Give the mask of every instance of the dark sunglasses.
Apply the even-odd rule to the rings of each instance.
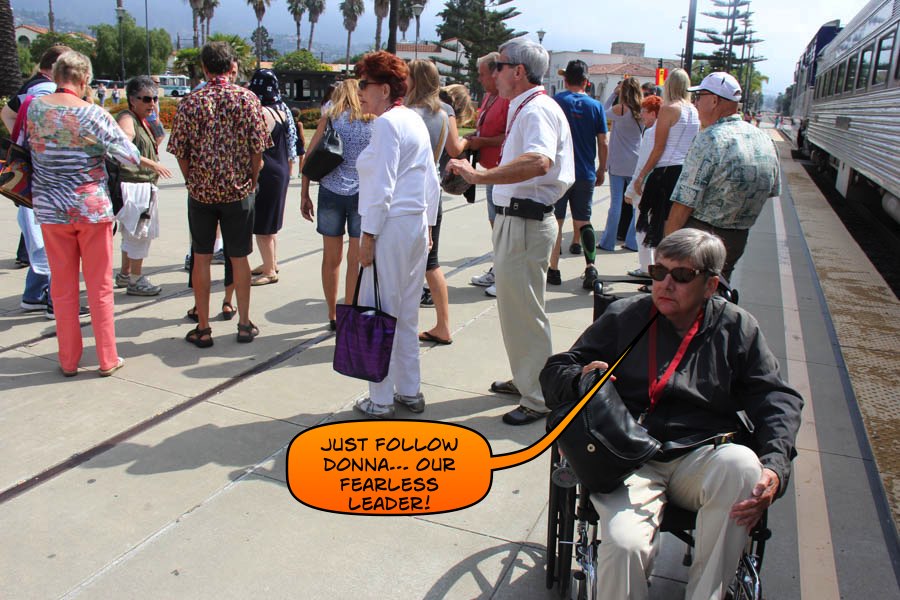
[[[145,103],[158,102],[159,99],[158,96],[138,96],[140,97],[136,97],[141,100]]]
[[[358,80],[358,86],[360,90],[364,90],[370,85],[380,85],[384,82],[373,81],[362,79]]]
[[[648,267],[648,271],[651,278],[655,281],[660,282],[664,281],[667,275],[671,274],[672,278],[675,282],[684,284],[689,283],[694,280],[696,276],[708,272],[700,269],[690,269],[686,267],[676,267],[671,269],[659,264],[653,264]]]
[[[497,61],[495,64],[495,70],[498,72],[502,71],[503,67],[505,66],[514,67],[522,63],[506,62]]]
[[[694,92],[693,98],[694,102],[698,101],[701,97],[706,96],[712,96],[717,95],[710,92],[702,91],[698,92]]]

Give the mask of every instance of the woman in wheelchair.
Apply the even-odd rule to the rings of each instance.
[[[658,544],[660,522],[667,502],[697,512],[694,557],[689,573],[686,598],[693,600],[721,599],[734,574],[750,530],[771,503],[784,492],[789,477],[802,405],[802,397],[782,380],[777,363],[753,315],[715,294],[725,257],[725,248],[719,237],[694,229],[682,229],[666,237],[657,247],[656,264],[651,266],[652,296],[639,295],[616,301],[584,332],[569,351],[552,356],[539,376],[549,408],[579,400],[589,388],[590,372],[605,369],[640,332],[654,313],[659,313],[655,322],[616,369],[613,382],[630,413],[660,442],[676,442],[680,449],[661,454],[643,465],[611,493],[590,495],[597,513],[600,539],[597,562],[598,598],[621,600],[648,598],[648,579]]]

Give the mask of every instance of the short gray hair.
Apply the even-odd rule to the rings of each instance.
[[[477,59],[476,64],[478,68],[483,64],[487,64],[488,68],[492,72],[496,71],[496,64],[500,57],[500,53],[495,51],[487,54]]]
[[[522,65],[526,71],[528,81],[533,84],[540,84],[549,64],[549,56],[545,48],[540,44],[525,37],[517,37],[500,46],[500,52],[505,52],[511,62]]]
[[[723,241],[717,236],[711,233],[697,229],[685,228],[672,233],[664,238],[656,248],[656,255],[677,261],[685,260],[691,263],[695,269],[720,276],[725,263],[726,251]]]

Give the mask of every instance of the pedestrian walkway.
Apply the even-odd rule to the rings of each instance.
[[[151,300],[116,292],[116,328],[126,367],[107,380],[96,377],[96,357],[88,346],[79,376],[65,380],[57,370],[52,323],[17,309],[24,272],[12,269],[14,246],[0,265],[0,456],[0,529],[2,536],[0,583],[4,598],[483,598],[550,599],[543,573],[549,457],[495,473],[489,496],[468,509],[447,514],[380,518],[337,515],[313,510],[295,501],[285,487],[284,448],[296,434],[313,425],[356,418],[350,407],[366,390],[365,383],[338,376],[331,368],[333,349],[320,283],[321,239],[299,213],[299,181],[292,182],[279,249],[281,270],[279,284],[252,289],[251,316],[262,332],[253,344],[236,344],[236,321],[212,320],[214,347],[200,351],[181,339],[193,324],[182,317],[193,303],[182,267],[188,239],[183,182],[178,177],[162,184],[162,232],[144,269],[164,291]],[[771,202],[755,228],[735,278],[744,305],[759,318],[770,344],[795,386],[804,376],[816,419],[807,422],[792,488],[772,509],[770,526],[776,530],[764,561],[767,599],[896,598],[896,536],[878,493],[878,477],[829,328],[792,193],[797,183],[792,177],[779,203]],[[423,390],[428,404],[422,418],[462,424],[483,434],[495,454],[521,449],[543,434],[543,422],[513,429],[499,420],[513,402],[488,392],[490,381],[509,377],[495,301],[468,281],[492,264],[482,189],[474,206],[459,197],[445,197],[441,257],[450,290],[453,346],[422,345]],[[581,288],[583,257],[562,254],[562,285],[547,290],[555,350],[567,349],[591,320],[591,296]],[[666,536],[651,590],[654,599],[673,598],[684,582],[680,543]],[[635,252],[597,253],[600,275],[618,275],[636,266]],[[595,193],[594,226],[601,230],[609,195],[606,185]],[[0,213],[0,232],[15,240],[14,211]],[[222,271],[215,266],[211,314],[219,312]],[[420,309],[420,329],[433,325],[433,309]],[[562,248],[568,247],[571,224],[567,221]],[[175,159],[164,153],[163,161],[176,172]],[[614,292],[634,293],[633,286],[620,285]]]

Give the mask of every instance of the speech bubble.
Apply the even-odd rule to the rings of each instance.
[[[293,439],[287,450],[286,471],[288,488],[296,500],[309,507],[335,513],[378,516],[435,514],[464,509],[481,501],[490,491],[494,471],[518,466],[536,458],[548,448],[583,408],[596,391],[613,375],[615,370],[652,323],[652,318],[598,381],[554,429],[526,448],[515,452],[494,455],[487,439],[475,430],[456,424],[432,421],[385,420],[348,421],[317,426],[303,431]]]

